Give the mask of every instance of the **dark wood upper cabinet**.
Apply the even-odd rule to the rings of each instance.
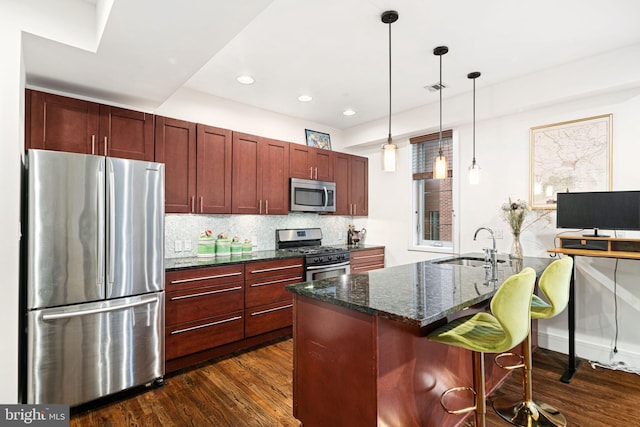
[[[191,213],[196,211],[196,124],[190,122],[164,117],[156,116],[155,143],[155,161],[165,163],[165,213]]]
[[[29,109],[25,116],[26,121],[25,148],[32,148],[100,155],[138,160],[154,161],[154,115],[142,112],[100,104],[88,101],[31,90],[27,90],[25,104]]]
[[[196,209],[197,213],[218,214],[231,213],[232,132],[229,130],[198,124],[197,129],[197,152]]]
[[[319,149],[298,144],[290,143],[290,176],[296,178],[326,181],[334,181],[334,163],[332,151]]]
[[[148,161],[154,161],[154,115],[152,114],[104,105],[99,105],[100,116],[99,123],[99,137],[97,143],[97,154],[114,157]]]
[[[356,156],[343,153],[334,153],[334,176],[336,184],[336,215],[368,216],[368,159],[364,157]]]
[[[30,90],[25,95],[30,97],[30,107],[29,122],[25,124],[30,128],[28,133],[29,139],[25,141],[25,148],[41,149],[89,154],[97,154],[99,119],[99,104],[82,100]]]
[[[289,143],[260,137],[252,135],[233,132],[232,201],[232,213],[243,214],[257,214],[284,215],[288,213],[289,152]]]

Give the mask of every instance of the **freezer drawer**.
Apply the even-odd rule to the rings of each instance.
[[[164,375],[164,292],[99,302],[32,311],[28,312],[27,403],[56,403],[74,406],[131,387],[149,382]]]

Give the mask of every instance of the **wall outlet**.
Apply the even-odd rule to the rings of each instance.
[[[504,238],[503,233],[503,229],[499,228],[501,229],[494,229],[494,237],[497,239],[502,239]]]
[[[341,232],[337,232],[337,241],[340,242],[342,241],[342,234]]]
[[[251,237],[252,247],[257,248],[258,246],[258,241],[256,236],[253,236]]]
[[[183,246],[185,251],[191,251],[192,249],[192,241],[190,239],[186,239],[185,241],[184,239],[184,244]]]
[[[183,244],[182,240],[175,240],[174,243],[174,251],[177,252],[182,252],[183,248]]]

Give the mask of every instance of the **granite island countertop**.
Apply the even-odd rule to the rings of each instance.
[[[358,274],[352,274],[326,279],[290,285],[286,287],[290,292],[369,314],[386,318],[419,327],[423,327],[469,307],[490,299],[506,278],[526,267],[532,267],[539,276],[554,259],[527,257],[518,262],[511,261],[506,254],[498,256],[499,262],[495,273],[489,268],[437,263],[443,260],[460,256],[482,257],[482,253],[471,253],[375,270]]]

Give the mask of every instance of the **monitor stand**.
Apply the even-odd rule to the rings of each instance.
[[[594,233],[592,234],[582,234],[583,237],[600,237],[605,238],[610,237],[609,235],[599,234],[598,232],[598,228],[594,228]]]

